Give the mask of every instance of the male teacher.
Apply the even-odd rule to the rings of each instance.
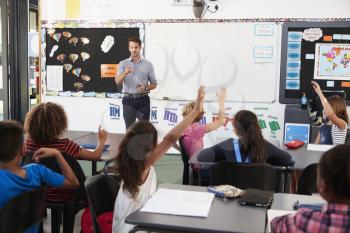
[[[136,37],[128,38],[128,48],[130,52],[130,57],[120,62],[117,74],[115,80],[117,84],[123,83],[123,87],[122,91],[124,95],[122,102],[123,106],[123,115],[126,127],[126,129],[133,124],[137,120],[149,120],[150,114],[150,99],[148,95],[149,91],[154,89],[157,87],[157,83],[154,71],[153,64],[140,56],[141,44],[141,40]]]

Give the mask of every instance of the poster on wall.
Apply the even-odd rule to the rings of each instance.
[[[316,43],[315,61],[314,76],[315,79],[330,80],[350,80],[350,44],[332,43],[333,44]]]
[[[48,28],[46,31],[46,66],[60,66],[63,71],[63,91],[105,92],[121,92],[121,87],[116,85],[114,80],[119,62],[130,56],[128,49],[128,37],[139,37],[139,28],[134,28]]]

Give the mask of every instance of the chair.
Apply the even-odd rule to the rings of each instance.
[[[189,165],[190,167],[189,161],[189,157],[183,145],[182,141],[184,137],[185,136],[183,136],[179,138],[179,144],[180,148],[181,156],[183,163],[183,177],[182,184],[184,185],[188,185],[189,183]]]
[[[101,231],[97,218],[100,215],[107,212],[113,212],[114,208],[114,204],[119,190],[120,185],[120,181],[118,177],[110,175],[103,174],[99,175],[96,175],[89,178],[85,181],[85,187],[88,198],[91,215],[92,217],[94,233],[101,233]]]
[[[84,187],[85,175],[78,161],[71,156],[63,153],[63,156],[72,169],[78,180],[80,184],[79,188],[73,191],[73,200],[69,202],[54,202],[46,201],[46,208],[51,209],[51,233],[59,233],[60,231],[61,217],[63,212],[63,233],[72,233],[74,228],[75,214],[88,205],[86,193]],[[49,158],[45,158],[39,162],[54,171],[58,173],[62,174],[62,171],[60,167],[55,158],[51,157]],[[33,162],[32,157],[34,152],[30,151],[32,152],[28,152],[24,158],[23,164],[27,164]]]
[[[297,194],[310,195],[311,195],[314,193],[318,193],[317,184],[317,169],[318,165],[317,162],[306,167],[303,171],[299,179],[297,189]]]
[[[46,187],[41,187],[41,188],[26,192],[20,195],[15,197],[8,202],[0,211],[0,232],[6,232],[17,233],[22,232],[32,226],[36,224],[40,224],[43,219],[44,215],[45,201],[45,197]]]
[[[349,145],[350,145],[350,128],[347,128],[347,132],[346,137],[344,144]]]
[[[185,150],[182,141],[184,137],[183,135],[179,140],[179,144],[180,148],[181,156],[183,163],[183,179],[182,184],[184,185],[188,185],[189,183],[189,167],[191,166],[189,162],[189,156]],[[209,181],[208,180],[208,169],[206,168],[195,169],[192,167],[193,182],[194,184],[196,183],[199,185],[207,186]],[[201,175],[200,184],[198,176]]]
[[[275,171],[271,165],[264,163],[250,163],[248,164],[236,163],[228,161],[222,161],[210,167],[210,185],[221,185],[226,184],[234,186],[238,188],[244,189],[251,188],[263,190],[267,190],[278,191],[278,177]]]

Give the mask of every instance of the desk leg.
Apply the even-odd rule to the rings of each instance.
[[[189,185],[193,185],[193,170],[191,165],[190,163],[188,170],[189,168]]]
[[[284,193],[289,193],[290,189],[289,190],[290,185],[290,181],[291,177],[290,172],[292,172],[288,169],[287,168],[284,172]]]
[[[198,175],[197,173],[198,180],[197,184],[198,182],[198,186],[201,186],[202,182],[201,181],[201,171],[202,167],[201,166],[198,170]]]
[[[97,173],[97,161],[92,161],[92,176],[96,175]]]

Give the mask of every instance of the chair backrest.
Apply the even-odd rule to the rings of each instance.
[[[344,144],[349,145],[350,145],[350,128],[347,128],[347,132],[346,137]]]
[[[318,193],[317,184],[317,169],[318,165],[317,162],[306,167],[303,171],[299,179],[297,189],[297,194],[310,195],[311,195],[314,193]]]
[[[114,208],[114,204],[120,187],[120,179],[116,176],[104,174],[99,174],[101,175],[96,175],[89,178],[85,181],[85,188],[87,193],[91,215],[92,216],[94,232],[99,233],[101,232],[97,219],[98,216],[104,213],[109,212],[113,212]]]
[[[45,202],[45,195],[46,187],[41,188],[37,189],[27,192],[15,197],[8,202],[0,211],[0,232],[6,232],[17,233],[22,232],[29,227],[35,224],[39,224],[42,220],[44,216]]]
[[[71,156],[71,155],[64,153],[62,153],[62,155],[73,171],[78,180],[80,185],[78,189],[74,191],[74,196],[76,201],[85,201],[87,200],[86,191],[85,193],[84,183],[86,178],[84,173],[78,161]],[[50,158],[45,158],[40,161],[40,164],[42,164],[54,171],[62,175],[62,171],[56,159],[52,157],[48,157]],[[22,163],[25,164],[32,163],[33,161],[32,157],[34,152],[29,150],[26,154]]]
[[[182,142],[183,142],[184,136],[183,136],[179,138],[179,144],[181,155],[181,156],[183,163],[183,179],[182,184],[186,185],[189,184],[189,157],[186,151]]]
[[[235,163],[228,161],[222,161],[210,167],[210,185],[221,185],[225,184],[232,185],[238,188],[245,189],[250,188],[263,190],[267,190],[278,191],[278,185],[277,176],[276,172],[271,165],[264,163],[248,163],[250,164]]]

